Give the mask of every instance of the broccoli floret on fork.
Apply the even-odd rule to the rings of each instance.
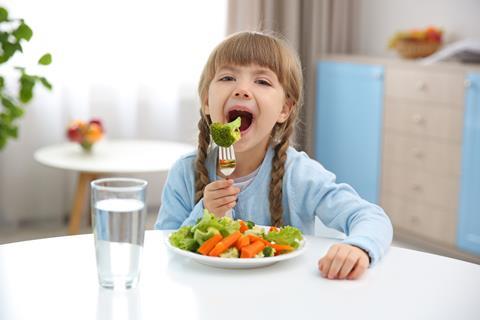
[[[241,137],[240,128],[241,122],[241,118],[237,117],[234,121],[224,124],[216,122],[210,125],[210,132],[213,140],[218,146],[225,147],[230,147],[234,143],[238,141]]]

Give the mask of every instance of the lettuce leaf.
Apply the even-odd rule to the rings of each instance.
[[[206,209],[204,209],[204,216],[190,229],[194,234],[197,229],[203,232],[208,232],[208,228],[215,228],[221,233],[223,237],[225,237],[240,229],[240,223],[228,217],[217,218],[211,213]]]
[[[220,234],[220,231],[217,229],[212,227],[208,227],[207,232],[204,232],[199,229],[196,229],[193,234],[194,234],[193,237],[198,244],[201,245],[206,241],[212,237],[216,234]]]
[[[266,240],[280,244],[285,245],[289,245],[297,249],[301,240],[303,239],[302,234],[300,230],[294,227],[290,226],[285,226],[278,231],[274,231],[270,232],[265,236]]]
[[[229,217],[223,217],[219,219],[218,220],[218,221],[222,227],[223,228],[219,229],[222,234],[224,237],[229,235],[235,232],[240,230],[240,222],[236,221]]]
[[[183,227],[182,227],[171,235],[169,240],[172,245],[178,248],[185,250],[191,251],[195,251],[198,249],[199,245],[197,241],[193,238],[193,234],[191,231],[191,227],[189,226],[185,226]]]

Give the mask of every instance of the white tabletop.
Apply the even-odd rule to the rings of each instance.
[[[152,172],[164,171],[169,170],[173,163],[182,155],[194,150],[194,146],[186,144],[175,142],[148,140],[102,140],[93,146],[93,151],[90,153],[85,153],[77,143],[67,143],[49,146],[37,150],[34,155],[35,160],[47,166],[61,169],[85,172],[100,173],[129,173]]]
[[[328,280],[321,277],[316,269],[316,262],[336,240],[321,238],[307,237],[308,246],[305,253],[299,257],[259,269],[237,270],[218,269],[202,265],[168,251],[163,242],[168,233],[159,231],[147,231],[141,278],[137,288],[126,291],[116,291],[100,288],[97,282],[93,235],[62,237],[0,245],[0,319],[192,319],[350,319],[480,319],[480,266],[470,263],[434,255],[393,247],[382,261],[357,281]]]

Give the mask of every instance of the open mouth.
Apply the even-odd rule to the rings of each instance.
[[[253,114],[247,111],[237,110],[232,110],[228,112],[228,122],[230,122],[234,120],[238,117],[242,118],[241,119],[241,123],[240,130],[242,132],[247,130],[251,125],[253,121]]]

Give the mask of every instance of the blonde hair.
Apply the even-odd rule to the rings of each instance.
[[[271,218],[272,225],[277,226],[283,225],[282,190],[283,175],[285,170],[286,154],[294,128],[298,113],[303,101],[303,79],[300,61],[295,51],[281,38],[269,34],[257,32],[239,32],[228,37],[217,46],[210,55],[201,75],[198,90],[202,107],[200,111],[201,117],[198,124],[199,132],[198,151],[195,166],[196,170],[195,183],[195,203],[203,197],[203,190],[209,182],[207,169],[204,165],[210,144],[209,126],[212,120],[203,111],[207,102],[209,86],[217,70],[226,65],[238,65],[242,66],[253,64],[268,68],[276,74],[285,92],[287,98],[293,106],[289,118],[283,123],[277,123],[272,130],[270,144],[274,150],[274,156],[272,160],[272,167],[269,198]]]

